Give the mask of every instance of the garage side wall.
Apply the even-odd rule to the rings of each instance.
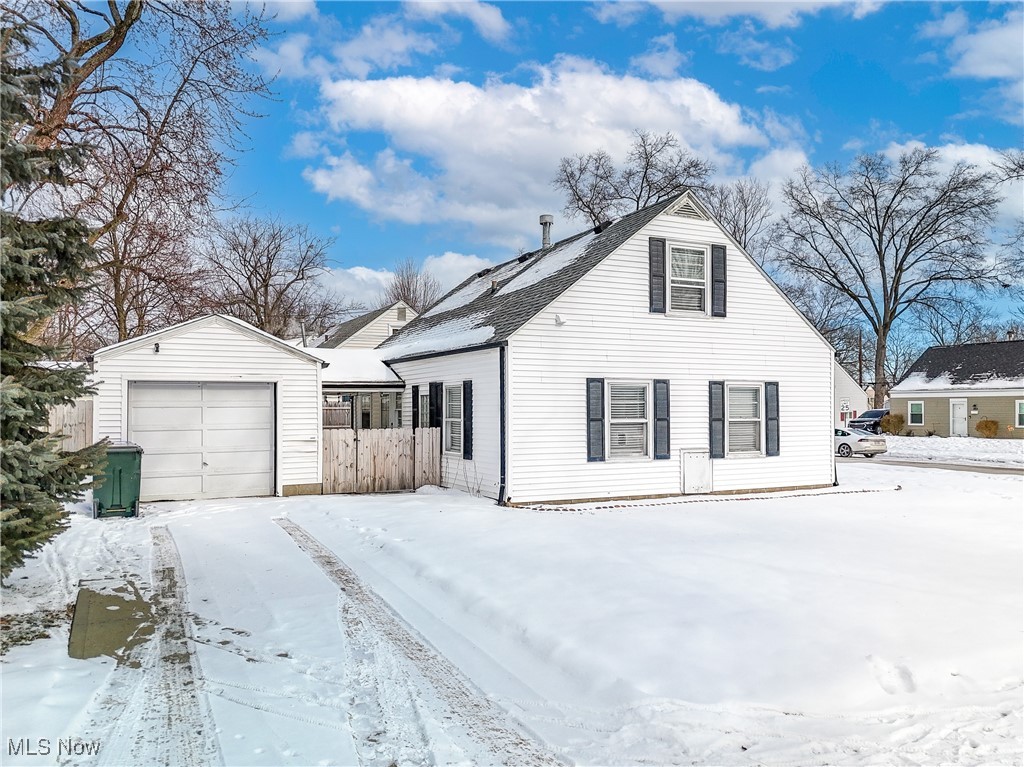
[[[276,494],[317,491],[322,481],[321,456],[321,405],[319,364],[299,357],[241,331],[225,322],[219,321],[187,328],[179,332],[157,337],[153,342],[97,357],[95,362],[96,394],[94,416],[95,438],[128,439],[128,392],[130,381],[203,382],[267,382],[275,384]]]

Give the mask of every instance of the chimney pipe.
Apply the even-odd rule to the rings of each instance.
[[[1007,340],[1011,341],[1016,339],[1016,335],[1017,335],[1015,330],[1011,328],[1011,329],[1007,330],[1006,337],[1007,335]]]
[[[550,233],[551,227],[554,222],[553,216],[549,214],[544,214],[540,216],[539,222],[542,228],[542,247],[547,249],[551,244]]]

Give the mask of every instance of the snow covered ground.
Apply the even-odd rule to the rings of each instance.
[[[6,616],[66,606],[81,578],[111,577],[129,579],[185,624],[193,656],[168,678],[165,660],[185,653],[144,651],[135,667],[105,658],[73,660],[66,654],[67,630],[10,650],[2,660],[3,764],[99,764],[172,762],[184,752],[157,701],[169,697],[201,742],[190,752],[228,765],[425,763],[798,765],[825,764],[1019,764],[1022,752],[1024,479],[864,462],[839,464],[839,488],[743,498],[693,498],[561,511],[502,508],[462,494],[427,489],[412,495],[310,497],[154,504],[137,520],[73,518],[73,526],[12,577],[2,605]],[[100,743],[99,755],[59,759],[7,754],[11,739],[22,739]],[[185,589],[171,594],[160,582],[178,573]],[[198,691],[175,703],[175,687]]]
[[[1024,467],[1024,440],[1000,439],[987,439],[975,437],[911,437],[886,435],[888,450],[881,458],[958,463]]]

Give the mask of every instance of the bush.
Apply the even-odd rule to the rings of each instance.
[[[982,437],[989,438],[993,438],[997,436],[999,426],[998,421],[986,418],[981,420],[976,424],[975,429]]]
[[[889,413],[880,420],[880,427],[883,432],[895,436],[900,434],[905,425],[905,418],[902,414],[896,413]]]

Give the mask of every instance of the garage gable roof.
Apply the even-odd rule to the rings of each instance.
[[[271,345],[293,356],[309,362],[324,365],[321,359],[301,349],[290,345],[281,339],[237,318],[219,315],[207,315],[98,349],[93,355],[93,359],[108,359],[138,347],[153,343],[163,339],[172,338],[188,331],[215,324],[225,325],[254,339]]]

